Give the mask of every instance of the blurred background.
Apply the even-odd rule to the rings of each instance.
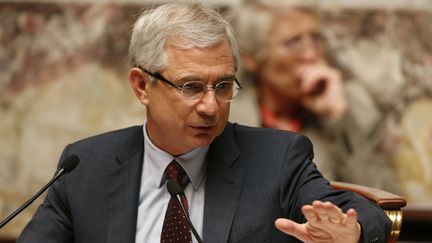
[[[3,219],[46,183],[54,173],[61,151],[66,145],[79,139],[110,130],[143,123],[146,111],[136,99],[127,80],[128,67],[127,52],[131,26],[142,9],[170,1],[106,0],[58,0],[26,1],[16,0],[12,1],[0,1],[0,219]],[[344,175],[332,174],[331,178],[373,186],[400,194],[407,199],[409,207],[420,209],[432,209],[432,0],[352,0],[278,1],[264,0],[260,4],[280,4],[286,7],[306,7],[320,23],[320,35],[325,43],[326,60],[331,66],[340,71],[344,85],[352,83],[360,87],[346,93],[349,111],[352,97],[359,97],[372,108],[359,111],[356,116],[363,126],[374,123],[352,143],[348,149],[349,154],[362,154],[353,152],[358,147],[367,147],[371,153],[380,150],[378,159],[369,159],[360,155],[349,165],[335,164],[345,170]],[[263,125],[262,112],[253,112],[260,109],[256,93],[259,88],[248,73],[240,79],[245,87],[244,94],[232,103],[233,109],[230,120],[256,126]],[[11,223],[0,231],[0,239],[12,239],[16,237],[33,214],[41,200],[40,199]],[[241,0],[208,0],[203,2],[220,9],[236,24],[243,8]],[[374,178],[389,174],[391,185],[373,183]],[[360,171],[351,177],[345,171]],[[241,32],[241,26],[235,24],[237,32]],[[332,142],[333,136],[328,136],[327,144]],[[374,168],[374,163],[381,165]],[[338,156],[344,158],[349,155]]]

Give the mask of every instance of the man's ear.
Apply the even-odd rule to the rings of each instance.
[[[147,74],[142,71],[141,69],[137,68],[134,67],[129,70],[129,75],[128,75],[130,83],[135,94],[140,101],[143,105],[147,105],[148,103],[148,90],[150,86],[151,81]]]
[[[240,55],[244,68],[249,72],[253,73],[257,72],[259,67],[259,63],[256,57],[253,55],[249,53],[241,53]]]

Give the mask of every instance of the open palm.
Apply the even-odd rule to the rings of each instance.
[[[293,236],[304,242],[317,243],[333,243],[337,242],[350,243],[350,242],[355,243],[359,242],[361,231],[360,225],[357,221],[357,212],[353,209],[348,210],[345,215],[340,208],[329,202],[314,201],[311,205],[306,205],[302,207],[302,211],[307,221],[305,224],[299,224],[291,220],[282,218],[276,220],[275,224],[278,229],[285,233]]]

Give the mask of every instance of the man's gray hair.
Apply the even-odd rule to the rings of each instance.
[[[232,28],[228,21],[224,19],[220,13],[210,8],[198,3],[176,4],[173,3],[160,6],[156,8],[144,11],[142,13],[134,25],[131,37],[129,49],[129,58],[131,67],[139,66],[152,71],[158,71],[167,67],[168,63],[168,57],[166,51],[167,45],[173,45],[177,48],[185,49],[196,48],[207,48],[215,45],[224,40],[227,40],[232,51],[236,71],[238,64],[238,47],[233,32]]]

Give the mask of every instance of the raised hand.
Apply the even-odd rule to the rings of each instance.
[[[284,233],[291,235],[304,242],[313,243],[343,243],[355,243],[359,242],[361,231],[360,225],[357,221],[357,214],[354,209],[350,209],[344,214],[341,209],[335,205],[329,202],[314,201],[311,205],[306,205],[302,207],[302,211],[307,221],[306,223],[300,224],[288,219],[280,218],[275,221],[275,226]]]
[[[318,64],[305,65],[299,69],[298,74],[300,81],[300,91],[302,94],[301,102],[304,107],[317,114],[332,118],[338,118],[345,113],[347,106],[340,73],[339,71],[323,63],[316,63]]]

